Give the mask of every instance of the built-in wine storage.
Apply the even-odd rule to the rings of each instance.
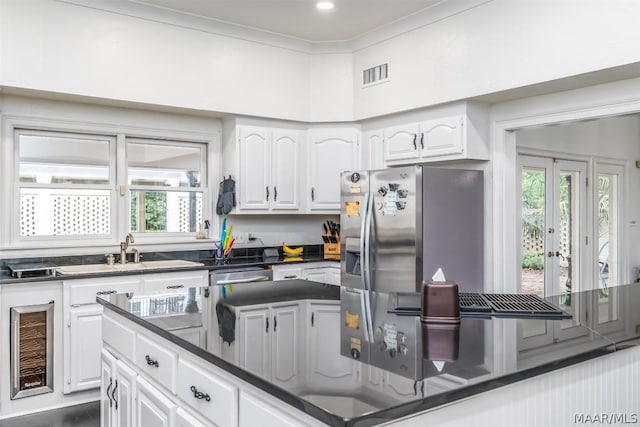
[[[16,307],[11,307],[11,382],[12,386],[11,399],[16,399],[39,394],[53,392],[53,313],[54,303]]]

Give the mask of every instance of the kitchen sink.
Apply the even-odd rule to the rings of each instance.
[[[203,263],[181,260],[158,260],[156,261],[147,261],[138,263],[116,264],[111,265],[105,264],[91,264],[79,265],[61,266],[57,268],[57,273],[61,275],[73,275],[92,274],[109,273],[146,270],[171,268],[190,267],[203,266]]]
[[[137,264],[142,265],[144,269],[163,268],[193,267],[198,266],[203,266],[203,264],[198,262],[188,261],[175,259],[177,260],[166,260],[146,261]],[[124,265],[130,265],[129,263]]]

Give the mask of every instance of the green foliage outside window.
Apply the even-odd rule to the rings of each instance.
[[[131,230],[138,232],[163,232],[167,231],[167,196],[166,192],[154,192],[149,191],[141,193],[135,192],[131,192]],[[144,209],[144,217],[140,216],[139,208]],[[143,222],[145,228],[141,229],[141,222]],[[140,196],[143,202],[139,199]]]

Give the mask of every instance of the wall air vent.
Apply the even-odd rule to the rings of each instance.
[[[388,66],[388,62],[377,66],[366,69],[363,72],[363,87],[365,87],[389,81]]]

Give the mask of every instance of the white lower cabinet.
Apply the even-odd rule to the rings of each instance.
[[[170,292],[186,294],[189,287],[203,287],[208,285],[208,270],[191,271],[110,277],[101,277],[90,279],[64,279],[63,284],[63,313],[65,326],[63,333],[64,357],[63,367],[64,375],[64,385],[63,390],[66,394],[100,387],[101,376],[100,363],[100,352],[102,345],[102,306],[96,302],[96,296],[134,292],[145,290],[166,290]],[[204,335],[203,328],[183,331],[189,337],[185,338],[192,342],[202,342]],[[203,315],[206,320],[206,313],[203,309]]]
[[[163,392],[142,378],[138,376],[136,380],[136,410],[135,417],[136,421],[135,426],[140,427],[174,427],[177,407],[175,403],[163,394]]]
[[[336,332],[340,330],[340,301],[330,302],[325,301],[321,303],[309,302],[308,313],[310,317],[307,336],[310,341],[309,345],[310,351],[308,373],[308,383],[321,388],[325,386],[329,388],[347,390],[352,387],[356,387],[358,383],[358,362],[340,354],[340,334]]]
[[[233,358],[240,366],[254,374],[270,380],[276,384],[292,386],[297,381],[300,369],[299,365],[300,317],[300,302],[277,304],[264,304],[236,308],[237,328],[237,344],[234,349],[229,349]]]
[[[94,389],[100,387],[100,351],[102,343],[101,328],[102,316],[102,306],[96,302],[96,297],[100,295],[108,295],[123,292],[133,292],[140,289],[140,277],[119,276],[119,277],[104,278],[63,280],[63,312],[65,326],[63,332],[64,354],[64,385],[63,390],[65,394],[90,389]]]
[[[336,285],[340,285],[340,270],[339,263],[331,261],[322,261],[293,265],[276,265],[272,266],[273,274],[273,280],[285,280],[302,279],[316,282]]]
[[[178,408],[176,412],[176,427],[210,427],[213,425],[199,420],[188,412],[181,408]]]
[[[239,418],[239,427],[253,427],[257,426],[264,427],[302,427],[306,425],[299,420],[290,416],[284,411],[278,409],[278,407],[270,402],[265,401],[252,394],[245,392],[241,392],[239,405],[240,409]]]
[[[101,427],[129,427],[134,426],[134,416],[136,389],[135,389],[137,373],[106,350],[102,350],[102,358],[101,381],[102,385],[101,404]]]
[[[68,313],[67,329],[69,357],[66,387],[70,391],[79,391],[99,387],[100,383],[100,358],[94,356],[100,353],[102,345],[101,327],[102,317],[102,307],[98,304],[92,304],[85,306],[71,308]]]
[[[278,265],[276,266],[272,266],[273,278],[274,281],[281,280],[286,280],[303,279],[303,267],[300,265]]]
[[[209,373],[203,368],[190,361],[180,358],[178,366],[177,396],[194,410],[203,415],[205,419],[210,420],[220,427],[237,425],[238,390],[236,386],[216,376]]]

